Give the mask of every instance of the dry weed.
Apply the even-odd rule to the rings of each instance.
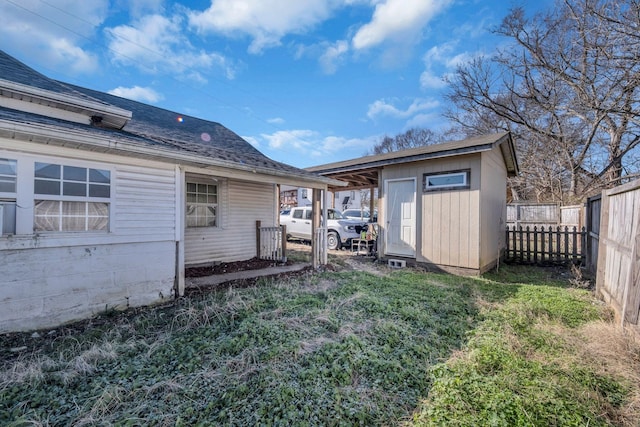
[[[621,379],[631,387],[630,397],[617,414],[622,426],[640,426],[640,338],[636,332],[621,327],[612,322],[601,321],[587,324],[579,331],[584,339],[582,356],[593,360],[593,367],[600,367],[601,373],[611,375]]]
[[[45,372],[56,368],[58,365],[54,360],[47,356],[37,355],[29,360],[18,360],[12,363],[10,367],[0,372],[0,390],[15,384],[21,384],[27,382],[37,383],[41,381],[45,378]]]

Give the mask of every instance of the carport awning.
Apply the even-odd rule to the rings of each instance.
[[[378,173],[381,168],[371,168],[369,169],[355,169],[351,171],[320,172],[316,172],[323,176],[341,181],[347,183],[347,187],[338,187],[330,186],[328,187],[329,191],[336,191],[360,189],[374,188],[378,186]]]

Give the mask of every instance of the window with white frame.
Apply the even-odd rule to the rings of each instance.
[[[16,222],[16,199],[17,165],[17,161],[13,159],[0,158],[0,235],[14,234]]]
[[[425,174],[423,176],[423,191],[427,192],[430,191],[440,191],[462,189],[466,189],[470,188],[469,180],[470,176],[470,170],[461,170],[459,171],[452,171],[443,173]]]
[[[210,183],[191,182],[187,182],[186,187],[186,219],[187,227],[218,227],[218,185]]]
[[[34,208],[34,232],[49,231],[69,232],[74,231],[108,231],[111,190],[111,172],[107,170],[56,164],[35,162],[34,191],[35,195]]]
[[[0,158],[0,193],[16,193],[17,166],[17,162],[16,160]]]

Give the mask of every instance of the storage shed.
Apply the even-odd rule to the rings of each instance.
[[[419,264],[432,269],[439,269],[462,274],[480,274],[495,266],[505,246],[507,177],[518,174],[518,165],[515,149],[510,133],[498,133],[378,155],[367,156],[355,159],[307,168],[309,171],[346,182],[347,186],[341,189],[371,189],[378,188],[378,252],[381,259],[398,261],[392,265]]]

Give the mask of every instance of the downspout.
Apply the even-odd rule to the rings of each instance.
[[[174,289],[174,297],[178,298],[184,295],[185,287],[185,272],[184,263],[185,259],[184,248],[184,227],[185,223],[184,219],[185,211],[185,173],[178,164],[175,167],[175,266]]]

